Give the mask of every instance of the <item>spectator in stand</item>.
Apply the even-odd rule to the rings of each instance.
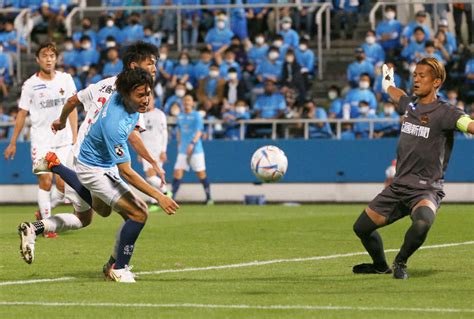
[[[468,86],[468,90],[470,91],[474,91],[473,87],[474,83],[474,58],[470,58],[466,63],[465,70],[465,79],[466,83]]]
[[[330,119],[341,118],[342,118],[343,104],[343,99],[340,97],[341,93],[340,88],[336,85],[331,85],[329,88],[328,93],[328,97],[330,101],[330,103],[328,115]]]
[[[107,51],[107,55],[108,61],[104,66],[102,73],[103,78],[111,77],[117,75],[121,72],[123,68],[123,64],[121,59],[119,57],[119,53],[117,48],[109,48]]]
[[[400,127],[400,117],[396,111],[395,113],[395,107],[392,101],[385,101],[383,107],[383,112],[378,114],[378,118],[383,119],[392,119],[398,121],[390,122],[381,122],[375,124],[375,130],[374,137],[378,138],[385,137],[396,137],[399,135]]]
[[[416,27],[414,31],[414,41],[410,41],[410,43],[402,50],[401,55],[405,61],[409,63],[416,62],[424,54],[425,50],[425,46],[427,39],[425,31],[422,27]]]
[[[266,21],[266,17],[270,10],[267,6],[266,8],[265,5],[271,3],[271,0],[246,0],[246,4],[261,4],[263,7],[251,8],[246,9],[247,20],[248,32],[250,38],[255,38],[259,34],[261,34],[267,29],[265,21]]]
[[[98,67],[96,64],[91,64],[93,65],[90,65],[87,75],[84,81],[84,86],[87,87],[92,84],[94,84],[102,80],[102,76],[99,74]]]
[[[249,60],[254,66],[258,65],[264,61],[266,57],[269,47],[266,43],[266,41],[265,37],[263,33],[260,33],[256,35],[255,40],[255,44],[253,44],[249,41],[250,40],[246,41],[246,48],[248,52],[247,55]]]
[[[448,90],[447,91],[446,96],[447,94],[447,100],[451,105],[456,106],[458,102],[458,93],[456,89],[452,88]]]
[[[301,38],[299,47],[295,51],[296,59],[298,63],[301,67],[301,72],[303,76],[305,82],[305,86],[306,90],[309,90],[311,85],[311,81],[314,77],[315,73],[315,64],[316,60],[314,52],[307,47],[309,42],[306,38]]]
[[[303,6],[295,10],[296,14],[297,20],[295,20],[295,29],[298,31],[304,30],[304,34],[309,37],[316,34],[315,29],[315,18],[317,7],[307,7]],[[300,0],[300,3],[304,4],[321,3],[324,1],[318,0]]]
[[[73,66],[71,66],[66,69],[66,71],[69,75],[70,74],[73,79],[75,85],[78,92],[84,88],[83,84],[81,80],[77,74],[77,69]]]
[[[430,39],[432,34],[430,29],[427,24],[426,26],[427,19],[427,15],[425,11],[418,11],[415,16],[415,21],[407,25],[404,29],[402,35],[402,42],[403,46],[405,46],[416,39],[417,38],[413,36],[418,28],[422,28],[425,34],[426,41]]]
[[[237,72],[239,80],[241,79],[241,68],[239,63],[235,61],[235,55],[234,51],[232,51],[230,47],[225,51],[224,56],[224,61],[219,65],[220,77],[226,80],[228,79],[228,71],[231,67],[232,68],[238,71]]]
[[[231,44],[229,49],[233,51],[235,54],[235,60],[240,66],[240,71],[245,69],[248,63],[248,59],[247,54],[241,40],[238,36],[234,36],[231,41]]]
[[[439,32],[441,32],[445,34],[447,40],[447,44],[452,50],[451,54],[452,52],[456,52],[458,50],[457,45],[457,40],[455,36],[449,31],[448,26],[448,20],[444,19],[441,19],[438,24],[438,28]]]
[[[10,81],[11,83],[10,74],[10,60],[8,55],[4,53],[3,52],[3,47],[0,43],[0,93],[1,91],[0,101],[4,99],[8,96],[8,88]]]
[[[288,45],[289,47],[293,49],[297,49],[299,45],[299,36],[297,32],[293,29],[291,28],[292,26],[292,20],[289,16],[285,17],[281,20],[281,30],[279,33],[283,38],[284,44]]]
[[[216,26],[208,31],[205,37],[205,42],[208,48],[213,52],[215,57],[220,55],[230,46],[232,38],[234,34],[230,29],[226,27],[227,19],[226,14],[218,14],[217,19]]]
[[[374,65],[374,67],[381,67],[385,60],[385,52],[380,44],[376,43],[376,35],[373,30],[369,30],[366,34],[365,43],[361,46],[364,51],[367,61]]]
[[[76,66],[79,59],[79,51],[74,48],[74,44],[73,43],[72,38],[66,38],[64,42],[64,50],[60,53],[59,60],[60,61],[59,65],[63,66],[66,69],[72,66]]]
[[[431,57],[436,58],[436,59],[446,65],[446,61],[450,59],[450,58],[449,54],[440,41],[434,42],[436,41],[427,41],[425,44],[425,49],[424,53],[421,54],[422,57]]]
[[[270,80],[276,83],[281,79],[282,71],[282,64],[279,60],[279,52],[278,48],[274,47],[270,47],[268,51],[267,57],[262,63],[257,65],[255,72],[258,83],[263,84],[266,80]]]
[[[271,79],[266,79],[264,86],[264,94],[258,96],[253,109],[255,113],[255,117],[263,119],[273,119],[282,118],[285,113],[287,107],[286,105],[285,98],[278,91],[275,82]]]
[[[162,46],[161,45],[161,38],[160,38],[155,34],[153,32],[151,27],[149,26],[145,26],[144,29],[144,34],[143,41],[149,43],[150,43],[158,47]]]
[[[82,29],[83,30],[74,32],[72,36],[72,41],[73,39],[76,50],[81,48],[81,40],[83,36],[87,35],[89,38],[93,49],[95,49],[97,45],[97,36],[96,32],[92,29],[92,25],[90,19],[86,17],[82,19]]]
[[[279,62],[283,63],[284,59],[285,59],[286,53],[290,47],[284,41],[284,39],[282,35],[280,34],[278,34],[274,36],[272,44],[274,47],[278,48],[279,52]]]
[[[18,38],[17,32],[14,28],[14,24],[12,20],[7,20],[4,24],[3,32],[0,33],[0,42],[3,46],[5,52],[16,53],[17,51],[17,44]],[[26,40],[23,35],[20,35],[19,44],[21,51],[25,51],[27,46]]]
[[[194,65],[193,72],[193,83],[197,88],[197,85],[198,81],[208,76],[209,72],[209,69],[212,63],[212,51],[207,48],[203,48],[200,52],[200,60]]]
[[[10,116],[6,114],[3,105],[0,104],[0,123],[6,123],[11,122],[11,120]],[[0,140],[4,140],[7,138],[8,134],[8,127],[0,127]]]
[[[366,101],[370,108],[370,113],[375,114],[377,103],[376,98],[374,94],[370,89],[370,76],[366,73],[360,74],[359,87],[351,89],[346,96],[343,107],[343,119],[356,118],[358,115],[359,103],[362,101]]]
[[[179,63],[174,67],[173,72],[172,79],[171,77],[170,88],[174,88],[178,82],[179,83],[185,84],[188,89],[192,89],[191,77],[193,76],[193,66],[190,61],[190,56],[186,51],[182,51],[179,56]]]
[[[300,65],[297,63],[294,51],[290,49],[286,54],[285,61],[282,68],[282,76],[280,84],[283,90],[292,89],[297,93],[297,101],[301,106],[306,99],[307,94],[306,89],[305,82],[302,74]]]
[[[250,119],[250,114],[247,103],[243,100],[239,100],[233,105],[229,104],[229,106],[223,114],[222,118],[224,122],[224,138],[232,140],[240,140],[240,127],[239,120],[246,120]],[[245,126],[244,137],[246,130]]]
[[[327,114],[324,108],[320,107],[317,107],[316,103],[312,100],[306,100],[304,107],[304,113],[303,118],[316,119],[326,121],[328,118]],[[323,122],[319,123],[309,124],[309,138],[332,138],[333,134],[330,126],[328,122]]]
[[[368,138],[370,135],[370,123],[368,122],[355,122],[354,125],[353,131],[358,139],[363,138]],[[374,113],[370,111],[369,103],[363,100],[359,102],[359,110],[358,108],[359,113],[357,118],[360,119],[376,119],[377,117]]]
[[[389,5],[385,7],[384,14],[384,20],[376,26],[376,37],[387,54],[391,56],[395,56],[400,47],[400,38],[402,31],[403,27],[401,23],[396,19],[396,11],[395,6]]]
[[[186,94],[186,87],[183,83],[178,83],[176,86],[175,90],[175,94],[168,97],[164,106],[164,113],[167,115],[171,115],[175,116],[178,114],[174,114],[169,111],[171,111],[171,107],[176,103],[179,107],[180,112],[184,112],[183,105],[183,98]]]
[[[100,56],[99,52],[92,47],[92,43],[91,39],[88,35],[84,35],[80,41],[80,45],[81,49],[78,54],[78,60],[76,66],[78,68],[80,68],[80,71],[84,72],[88,71],[90,66],[93,64],[98,64],[99,62]]]
[[[249,90],[245,82],[239,80],[237,70],[234,68],[229,68],[227,80],[225,83],[223,94],[223,105],[224,109],[230,109],[234,107],[237,101],[241,100],[246,101],[248,100],[248,96]]]
[[[177,10],[165,10],[162,14],[160,21],[161,23],[158,28],[153,30],[158,31],[163,34],[162,38],[167,38],[167,45],[174,45],[175,41],[177,22]],[[164,5],[172,7],[176,4],[171,0],[165,0]]]
[[[244,40],[248,39],[247,19],[245,9],[241,8],[234,8],[232,9],[231,10],[231,29],[234,34],[240,39],[238,40]],[[234,4],[238,5],[243,3],[243,0],[234,0]]]
[[[143,25],[140,24],[141,18],[140,13],[136,12],[133,12],[130,16],[128,20],[129,24],[122,30],[123,38],[123,45],[127,45],[134,42],[138,41],[143,40],[144,36],[144,30]]]
[[[463,14],[465,15],[465,19],[467,23],[468,35],[468,44],[474,43],[473,38],[473,20],[472,15],[473,5],[468,3],[453,3],[453,15],[455,23],[455,29],[456,37],[459,41],[463,41],[461,30],[462,28]]]
[[[226,81],[221,77],[219,75],[219,66],[216,64],[212,64],[210,68],[209,75],[203,79],[199,81],[197,93],[197,99],[202,109],[206,111],[207,115],[210,115],[216,117],[220,117],[221,115],[222,106],[224,93],[224,89]]]
[[[369,75],[371,79],[374,79],[374,66],[366,60],[364,50],[360,47],[355,50],[355,55],[356,61],[352,62],[348,67],[347,72],[347,79],[352,88],[358,85],[361,74],[365,73]]]
[[[450,61],[452,55],[456,49],[456,48],[452,47],[447,38],[447,35],[442,31],[438,31],[435,36],[434,41],[434,45],[440,55],[442,55],[446,61]]]
[[[171,80],[173,73],[174,66],[173,62],[169,59],[169,50],[168,45],[164,44],[159,48],[159,53],[160,55],[158,60],[157,61],[157,76],[158,82],[163,86],[161,87],[166,88]]]
[[[359,0],[333,0],[333,13],[334,19],[332,19],[334,26],[333,30],[335,31],[335,39],[342,38],[341,28],[344,27],[345,31],[345,39],[352,39],[355,28],[357,21],[357,16],[359,4]]]
[[[382,86],[383,75],[380,66],[380,71],[378,75],[376,77],[374,85],[374,92],[376,95],[377,101],[387,101],[390,99],[388,94],[383,91]],[[396,72],[396,67],[393,61],[387,61],[386,64],[391,68],[393,68],[394,72],[394,81],[398,88],[400,88],[402,84],[402,80],[400,76]]]
[[[113,36],[120,44],[123,40],[123,35],[121,29],[119,28],[115,25],[115,21],[113,16],[108,16],[106,19],[105,26],[100,29],[97,34],[97,40],[99,49],[103,49],[107,48],[107,47],[106,43],[109,36]]]
[[[60,32],[64,33],[65,29],[64,25],[64,21],[67,14],[67,9],[71,2],[70,0],[50,0],[48,1],[44,1],[41,3],[40,12],[43,18],[47,23],[48,36],[50,40],[55,39],[55,33]]]
[[[181,11],[182,31],[182,35],[183,45],[184,49],[188,49],[195,50],[197,45],[198,38],[199,32],[199,24],[202,13],[201,10],[195,10],[185,9]],[[184,5],[199,5],[201,0],[180,0],[179,4]]]

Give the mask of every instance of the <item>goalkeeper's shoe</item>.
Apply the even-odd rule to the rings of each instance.
[[[407,263],[394,261],[392,268],[393,270],[393,277],[396,279],[408,279],[407,266],[406,264]]]
[[[109,272],[108,277],[109,278],[114,281],[124,283],[135,283],[135,275],[131,272],[132,266],[127,266],[127,264],[124,268],[120,269],[115,269],[112,267]]]
[[[373,264],[369,263],[363,263],[361,264],[355,265],[352,270],[353,270],[353,273],[358,274],[391,274],[392,270],[386,265],[381,267],[377,267]]]
[[[36,236],[34,226],[27,222],[24,222],[19,225],[18,230],[20,237],[20,252],[22,257],[26,263],[31,264],[34,260],[35,242]]]

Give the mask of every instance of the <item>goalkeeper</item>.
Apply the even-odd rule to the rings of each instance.
[[[474,121],[462,111],[440,99],[437,94],[447,76],[443,64],[434,58],[424,58],[417,63],[413,76],[413,97],[395,87],[393,70],[383,64],[383,89],[397,105],[397,112],[403,116],[400,136],[397,148],[396,174],[392,183],[373,199],[355,222],[353,229],[374,262],[355,265],[352,271],[357,274],[392,274],[395,279],[408,279],[407,262],[409,258],[424,242],[433,223],[441,201],[445,194],[443,190],[444,175],[452,150],[455,130],[474,134]],[[376,229],[390,224],[409,215],[412,222],[405,235],[404,241],[395,259],[391,268],[387,265],[382,240]]]

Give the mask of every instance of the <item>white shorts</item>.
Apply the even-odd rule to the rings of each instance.
[[[76,166],[76,170],[79,180],[91,193],[91,195],[97,197],[109,206],[113,208],[115,204],[122,196],[124,194],[131,191],[131,187],[121,179],[117,167],[105,168],[89,166],[77,160]]]
[[[69,153],[70,153],[72,149],[72,145],[69,144],[57,147],[52,147],[48,145],[32,144],[31,145],[31,149],[30,147],[32,162],[33,162],[46,156],[47,153],[51,151],[55,153],[62,163],[66,163],[68,159]]]
[[[162,164],[159,159],[160,157],[160,153],[159,151],[148,149],[150,150],[148,150],[151,156],[156,160],[157,160],[158,164],[159,167],[162,168]],[[147,170],[152,169],[152,165],[149,162],[142,158],[142,163],[144,172],[147,172]]]
[[[204,152],[202,152],[197,154],[193,154],[188,163],[188,159],[186,154],[179,153],[174,167],[175,170],[183,169],[184,170],[189,171],[190,167],[194,172],[198,172],[205,171],[206,169],[205,161]]]
[[[72,203],[75,210],[75,212],[84,212],[90,209],[91,208],[89,204],[83,200],[75,190],[66,183],[65,184],[65,198],[66,198]],[[66,166],[72,170],[76,171],[75,162],[75,158],[74,153],[75,152],[71,151],[68,158],[67,163],[64,165]]]

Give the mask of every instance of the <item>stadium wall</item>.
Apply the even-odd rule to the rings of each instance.
[[[213,140],[204,142],[207,169],[215,200],[241,201],[246,194],[261,194],[271,201],[324,201],[349,202],[370,200],[382,187],[385,169],[396,156],[396,139],[346,141],[334,140],[256,140],[234,141]],[[34,202],[36,198],[36,178],[31,172],[31,163],[28,142],[17,144],[17,153],[13,162],[0,159],[0,202]],[[446,201],[465,202],[474,202],[474,140],[457,139],[446,176]],[[288,172],[280,183],[272,185],[259,185],[250,170],[250,159],[255,149],[268,144],[276,145],[285,151],[289,162]],[[204,199],[203,191],[194,174],[187,174],[184,181],[189,184],[183,186],[177,199],[193,201],[199,201]],[[176,145],[173,141],[169,146],[168,156],[171,161],[164,166],[171,181],[174,161],[176,157]],[[137,171],[142,172],[140,163],[134,160],[133,165]],[[2,154],[8,143],[2,142],[0,146]]]

